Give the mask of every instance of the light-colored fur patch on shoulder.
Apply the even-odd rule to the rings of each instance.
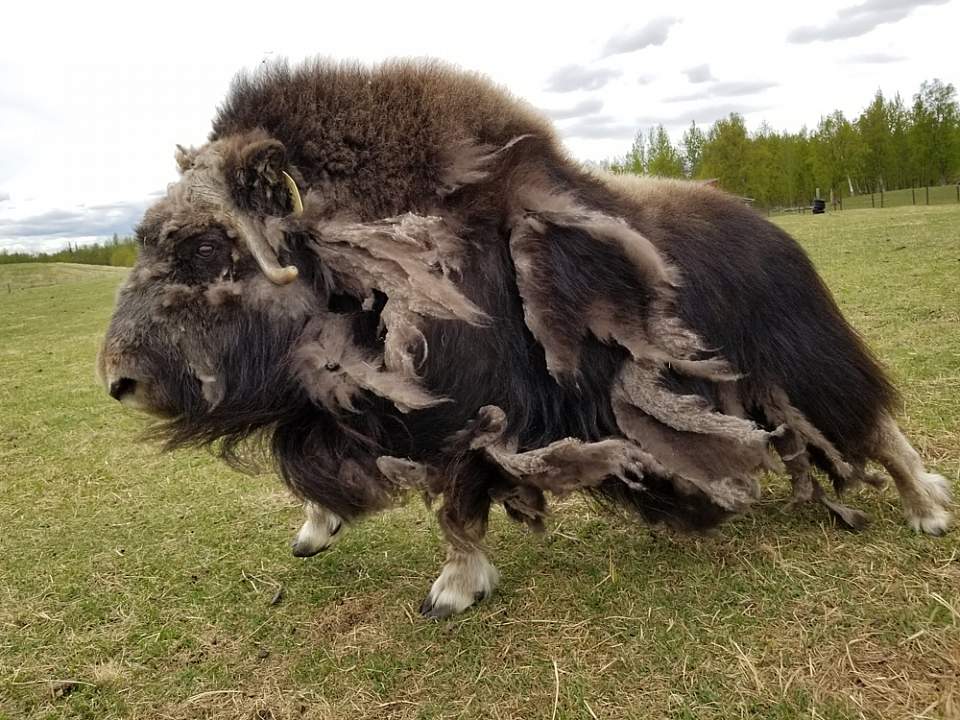
[[[311,238],[310,247],[328,272],[335,291],[352,295],[365,301],[378,290],[388,298],[379,318],[386,333],[384,344],[384,362],[386,371],[411,380],[418,376],[417,364],[425,359],[429,350],[422,329],[423,320],[429,318],[460,321],[479,326],[489,321],[487,315],[461,291],[456,282],[462,269],[466,247],[463,241],[449,229],[442,218],[411,214],[366,223],[322,220],[322,199],[312,192],[306,197],[304,217],[286,219],[286,228],[308,232]]]
[[[358,412],[354,402],[360,391],[367,391],[390,401],[403,412],[427,408],[448,400],[431,394],[421,387],[416,379],[400,372],[391,371],[382,367],[382,358],[372,357],[354,343],[348,317],[332,314],[326,314],[311,323],[304,335],[315,338],[307,341],[296,350],[294,358],[294,370],[313,401],[333,412],[343,411]]]
[[[488,320],[486,314],[464,295],[452,280],[460,270],[465,248],[463,241],[447,228],[442,218],[409,214],[374,222],[360,223],[337,221],[312,222],[310,210],[319,200],[312,192],[305,201],[304,219],[287,218],[286,228],[309,232],[312,240],[310,247],[330,270],[342,289],[363,298],[378,289],[390,298],[402,299],[412,312],[423,316],[481,324]]]

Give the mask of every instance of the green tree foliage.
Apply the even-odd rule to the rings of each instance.
[[[960,181],[960,111],[954,86],[935,79],[924,83],[908,108],[898,94],[888,100],[879,89],[869,104],[851,121],[839,110],[823,116],[814,131],[778,132],[766,125],[749,133],[742,117],[734,113],[715,122],[706,133],[693,123],[685,130],[676,146],[662,126],[638,132],[627,155],[603,165],[616,172],[716,180],[724,190],[753,199],[765,207],[807,205],[819,187],[823,198],[844,196]]]
[[[671,178],[680,178],[684,176],[683,159],[678,149],[673,146],[668,134],[661,124],[649,130],[647,149],[647,173],[655,176]]]
[[[893,100],[888,101],[886,113],[891,132],[889,162],[884,175],[888,187],[897,188],[909,187],[918,183],[918,179],[913,168],[914,160],[910,146],[910,114],[898,93]]]
[[[912,147],[918,161],[918,176],[923,184],[945,184],[958,167],[958,129],[960,125],[960,110],[957,103],[956,90],[952,84],[945,84],[938,79],[922,82],[920,90],[915,96],[912,114]]]
[[[10,253],[0,249],[0,264],[31,262],[60,262],[123,267],[129,267],[134,264],[137,254],[137,243],[131,238],[120,238],[116,234],[111,241],[104,244],[81,245],[69,242],[66,249],[53,253]]]
[[[706,138],[702,130],[697,126],[695,122],[691,122],[691,126],[685,131],[682,137],[681,142],[683,153],[684,174],[690,178],[700,177],[700,173],[702,162],[703,148],[706,141]]]
[[[891,168],[893,149],[892,124],[889,115],[889,108],[883,96],[882,92],[878,90],[873,100],[856,121],[856,130],[861,137],[862,161],[866,189],[872,192],[886,189],[885,177]]]
[[[828,188],[839,195],[845,187],[851,194],[859,194],[860,188],[858,180],[862,177],[863,161],[863,144],[855,126],[846,119],[841,111],[836,111],[821,119],[813,138],[813,159],[815,175]]]
[[[615,172],[626,173],[640,175],[647,174],[647,156],[646,141],[642,131],[638,131],[635,136],[633,143],[629,151],[621,161],[612,163],[610,168]]]
[[[743,117],[739,114],[733,113],[727,118],[716,121],[708,134],[703,150],[701,173],[704,177],[716,179],[721,187],[734,194],[747,195],[748,187],[749,140]]]

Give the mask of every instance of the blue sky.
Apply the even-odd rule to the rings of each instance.
[[[742,113],[752,129],[764,122],[779,130],[815,126],[821,115],[838,108],[852,116],[864,107],[877,89],[909,99],[923,80],[935,77],[960,85],[960,64],[956,59],[956,28],[960,27],[960,0],[866,0],[859,2],[809,0],[802,3],[726,2],[544,4],[490,1],[482,5],[407,2],[390,4],[258,3],[202,4],[16,3],[4,9],[4,42],[0,47],[0,250],[43,250],[129,232],[145,208],[175,179],[174,144],[202,144],[214,111],[235,71],[281,55],[295,61],[315,54],[373,62],[396,56],[433,56],[488,75],[551,116],[573,156],[595,161],[625,153],[636,130],[662,122],[676,138],[692,119],[705,126],[733,111]]]

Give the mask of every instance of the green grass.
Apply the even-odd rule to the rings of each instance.
[[[784,514],[787,483],[772,479],[757,510],[708,537],[681,537],[597,514],[576,499],[558,505],[548,535],[533,537],[495,513],[488,542],[503,579],[500,591],[474,611],[442,624],[422,621],[415,612],[443,558],[432,514],[416,502],[351,528],[332,551],[304,562],[290,556],[287,544],[301,517],[275,478],[239,476],[199,451],[164,455],[134,440],[145,421],[113,403],[93,382],[93,359],[122,271],[24,264],[0,268],[0,709],[0,717],[17,718],[498,718],[737,718],[958,717],[960,696],[960,531],[941,539],[914,536],[902,521],[895,493],[867,491],[849,501],[873,515],[874,523],[860,535],[835,529],[815,507]],[[929,463],[958,485],[960,463],[960,207],[942,206],[891,211],[871,210],[777,219],[806,246],[850,318],[893,371],[906,397],[905,427]]]

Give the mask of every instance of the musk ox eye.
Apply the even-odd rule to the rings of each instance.
[[[215,229],[192,236],[180,239],[174,250],[174,267],[173,276],[177,282],[189,285],[205,284],[213,281],[231,267],[230,242]]]

